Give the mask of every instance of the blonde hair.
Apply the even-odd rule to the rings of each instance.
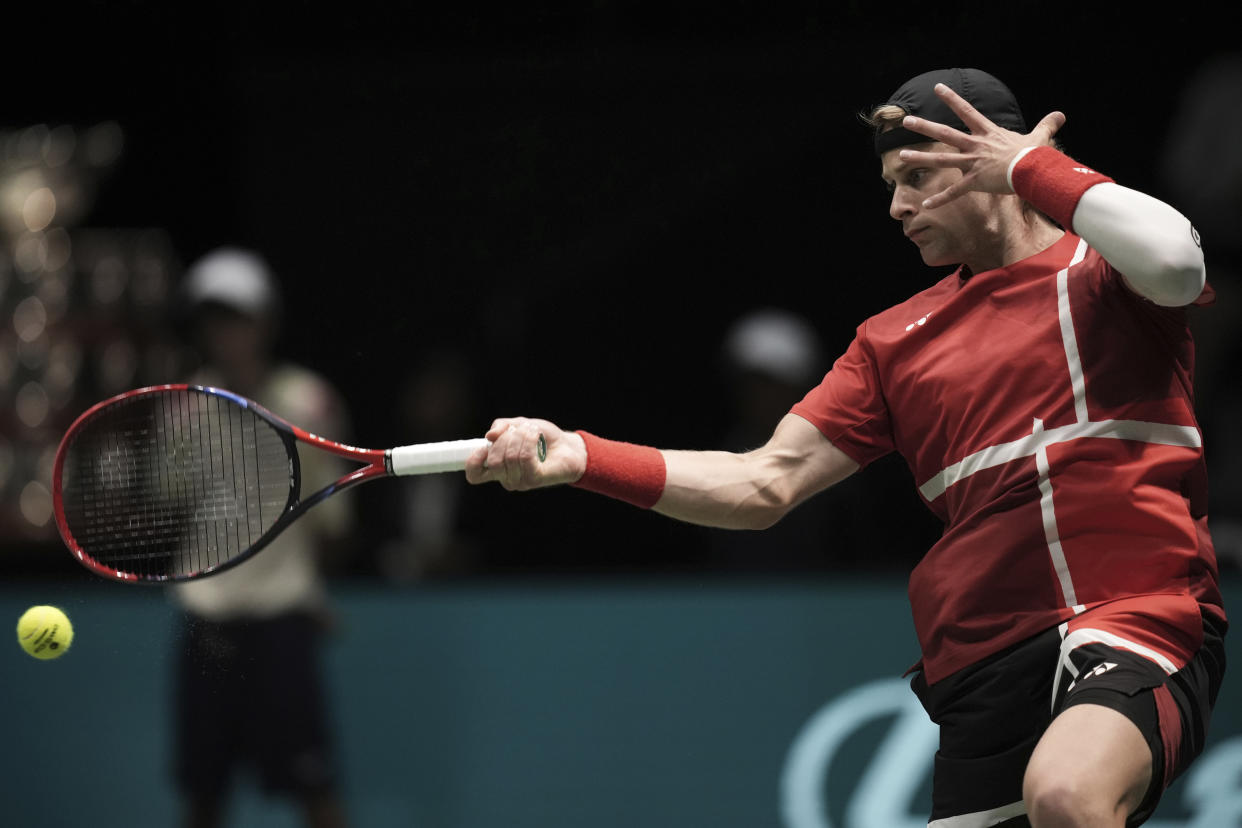
[[[885,104],[873,108],[870,113],[864,113],[859,116],[864,122],[878,131],[885,131],[899,126],[902,120],[908,113],[901,107],[894,104]]]

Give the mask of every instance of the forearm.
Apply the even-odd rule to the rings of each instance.
[[[585,470],[573,486],[612,497],[642,508],[649,508],[668,517],[695,524],[725,528],[763,528],[775,522],[783,513],[773,474],[764,470],[764,465],[756,453],[740,454],[722,451],[689,451],[665,450],[602,438],[588,432],[577,431],[585,449]]]
[[[1169,205],[1143,193],[1122,186],[1074,162],[1047,146],[1021,151],[1009,166],[1010,183],[1018,194],[1083,238],[1123,275],[1132,290],[1160,305],[1175,306],[1187,305],[1200,295],[1205,282],[1204,258],[1189,220]]]
[[[761,529],[772,525],[802,501],[853,473],[859,465],[830,443],[807,421],[791,413],[781,421],[770,440],[761,448],[745,453],[663,450],[606,440],[585,432],[578,432],[586,446],[585,471],[574,485],[656,511],[671,518],[700,525],[738,529]]]
[[[795,497],[788,484],[796,471],[786,462],[757,453],[739,454],[717,451],[662,451],[667,469],[667,478],[662,494],[653,508],[656,512],[681,521],[707,526],[732,529],[764,529],[776,523],[794,504]]]

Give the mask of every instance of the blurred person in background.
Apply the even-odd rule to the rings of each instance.
[[[726,331],[721,347],[722,368],[734,414],[722,439],[721,448],[742,453],[765,444],[773,426],[822,374],[823,358],[818,334],[807,318],[780,308],[761,308],[741,315]],[[855,549],[841,541],[849,515],[832,504],[818,503],[816,508],[795,510],[769,531],[761,534],[712,530],[709,541],[713,562],[732,570],[800,572],[840,563],[834,559]]]
[[[727,330],[721,347],[724,367],[732,398],[734,418],[724,440],[726,447],[736,450],[748,450],[764,443],[770,437],[772,424],[805,394],[805,389],[823,374],[823,354],[819,337],[810,321],[801,315],[780,308],[762,308],[743,314]]]
[[[224,824],[229,790],[239,770],[252,770],[266,793],[293,798],[300,806],[308,827],[337,828],[346,824],[339,793],[339,769],[331,731],[330,704],[321,666],[321,647],[333,620],[324,578],[332,557],[345,554],[353,520],[349,494],[327,499],[289,527],[259,555],[211,577],[172,586],[172,595],[186,615],[178,646],[175,694],[176,780],[183,795],[185,824],[197,828]],[[188,381],[228,389],[313,432],[343,439],[350,424],[340,396],[327,380],[306,368],[276,359],[273,350],[281,308],[278,284],[264,259],[248,249],[219,248],[191,265],[184,284],[199,366]],[[340,461],[322,452],[302,451],[302,471],[306,480],[333,479],[341,474]]]

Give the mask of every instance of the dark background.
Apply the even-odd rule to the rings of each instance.
[[[1234,47],[1236,29],[1223,16],[1182,3],[1149,21],[1133,7],[1066,11],[1011,4],[904,7],[855,3],[596,3],[461,5],[426,12],[368,2],[315,12],[308,6],[178,12],[136,3],[102,3],[9,17],[0,126],[120,124],[125,151],[100,182],[82,227],[163,229],[179,267],[221,243],[249,245],[267,256],[286,289],[280,352],[327,375],[349,400],[355,443],[374,447],[414,441],[395,410],[400,384],[427,354],[448,350],[467,357],[474,413],[437,440],[479,435],[496,415],[529,414],[619,439],[670,447],[720,447],[734,418],[719,349],[729,323],[748,310],[771,305],[803,313],[820,333],[828,360],[842,351],[863,319],[935,279],[886,215],[887,199],[859,115],[917,72],[948,66],[978,66],[1004,78],[1033,122],[1054,108],[1069,115],[1061,137],[1073,155],[1129,186],[1169,199],[1200,222],[1159,173],[1184,91],[1201,67]],[[574,490],[508,495],[494,487],[469,491],[465,528],[484,550],[473,571],[511,575],[571,571],[646,571],[908,568],[937,533],[899,458],[889,458],[808,506],[833,516],[828,536],[812,552],[783,553],[780,535],[766,536],[749,556],[720,551],[717,532],[686,526]],[[9,538],[8,571],[61,573],[73,566],[53,541]],[[369,551],[383,531],[378,517],[362,535],[351,572],[372,574]],[[366,494],[363,514],[378,512],[380,495]]]

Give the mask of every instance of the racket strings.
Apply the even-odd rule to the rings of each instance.
[[[289,450],[280,432],[250,410],[218,396],[188,389],[126,399],[104,409],[80,428],[65,457],[62,488],[66,524],[84,553],[102,565],[145,578],[180,577],[224,564],[256,544],[279,520],[291,499],[292,477]]]

